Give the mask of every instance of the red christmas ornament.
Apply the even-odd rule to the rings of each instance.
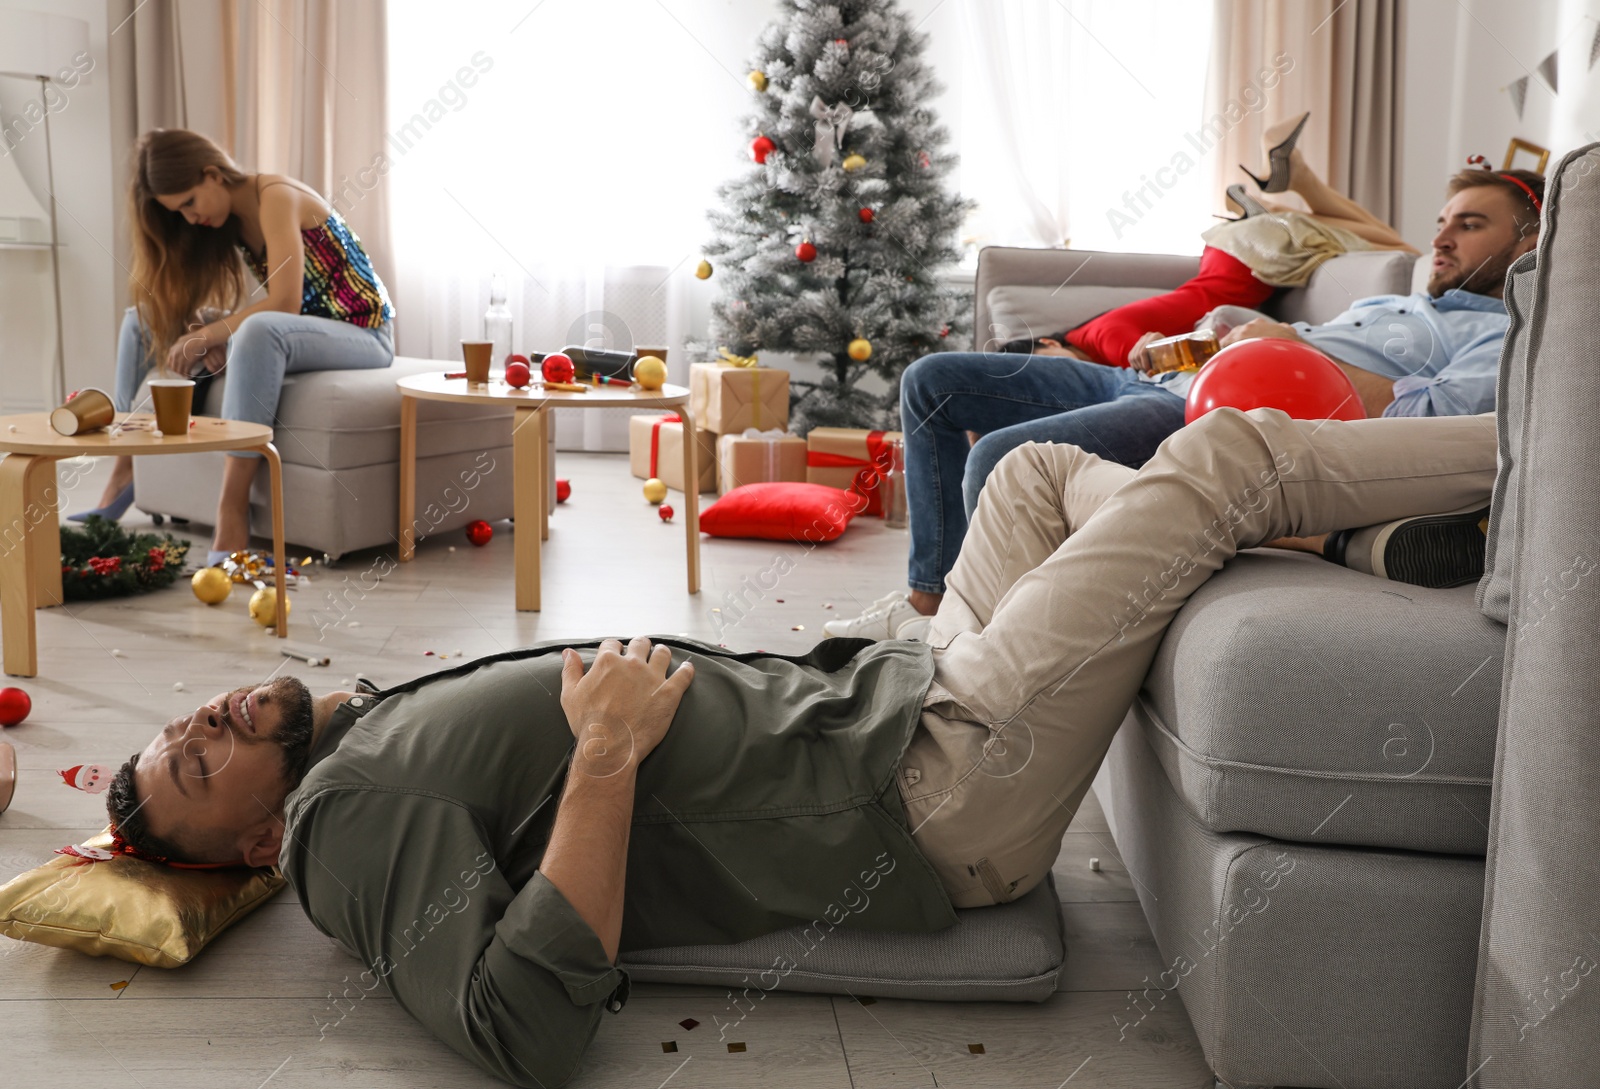
[[[804,263],[811,263],[817,256],[817,249],[808,239],[797,245],[795,252],[797,259]]]
[[[759,164],[764,164],[767,158],[776,148],[775,144],[767,135],[761,134],[751,143],[751,156]]]
[[[873,222],[875,215],[874,211],[869,207],[863,207],[858,211],[858,216],[861,222],[865,224],[869,224]]]
[[[23,722],[31,711],[31,698],[23,689],[12,687],[0,688],[0,727],[9,727]]]
[[[522,388],[527,386],[531,379],[531,373],[529,365],[526,361],[513,361],[506,363],[504,378],[507,384],[515,388]]]
[[[507,366],[515,362],[519,362],[526,366],[531,364],[530,358],[520,353],[512,353],[508,355],[502,363]]]
[[[556,499],[557,503],[564,503],[571,496],[571,485],[569,480],[564,478],[558,478],[556,481]]]
[[[922,168],[928,168],[931,164],[931,158],[930,153],[925,150],[918,153],[918,165]]]
[[[483,520],[476,520],[465,526],[465,532],[468,539],[474,546],[481,547],[489,543],[494,533],[493,528],[489,523]]]
[[[848,46],[848,39],[840,37],[842,38],[834,39],[835,44],[838,44]]]
[[[658,514],[663,522],[670,522],[674,514],[674,509],[669,505],[663,504],[658,509]]]
[[[575,374],[575,368],[572,360],[563,353],[552,353],[544,358],[541,367],[542,376],[547,381],[569,383],[573,381]]]

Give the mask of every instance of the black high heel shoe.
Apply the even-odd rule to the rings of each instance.
[[[1258,177],[1241,163],[1240,168],[1253,180],[1264,193],[1276,193],[1286,191],[1289,187],[1290,165],[1290,155],[1309,118],[1309,110],[1285,139],[1268,151],[1270,175],[1266,178]]]
[[[1248,195],[1241,184],[1226,186],[1225,194],[1231,206],[1238,209],[1241,214],[1237,216],[1216,215],[1213,217],[1230,222],[1234,222],[1269,213],[1267,209]]]

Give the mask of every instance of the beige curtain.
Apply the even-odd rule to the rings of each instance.
[[[386,157],[386,0],[114,0],[113,25],[123,21],[113,45],[122,70],[114,74],[133,109],[122,111],[125,143],[151,127],[184,127],[207,134],[230,152],[248,170],[290,175],[317,189],[344,215],[365,245],[384,282],[393,286]]]
[[[1397,212],[1398,75],[1400,23],[1397,0],[1215,0],[1215,18],[1205,111],[1211,131],[1222,133],[1211,153],[1216,204],[1222,206],[1224,186],[1245,180],[1237,164],[1264,173],[1261,131],[1276,121],[1311,110],[1311,117],[1298,145],[1310,163],[1330,184],[1388,222]]]

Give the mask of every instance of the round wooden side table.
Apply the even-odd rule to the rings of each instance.
[[[0,416],[0,451],[7,455],[0,463],[0,637],[6,674],[31,677],[37,674],[36,608],[63,604],[55,461],[76,456],[159,455],[227,451],[255,452],[264,456],[269,468],[272,510],[276,601],[276,633],[280,639],[287,636],[286,568],[281,469],[270,426],[198,416],[186,435],[153,435],[153,417],[139,413],[118,418],[119,431],[102,430],[68,437],[50,428],[48,412]]]
[[[685,482],[699,481],[698,446],[692,439],[693,427],[688,388],[666,384],[657,392],[609,386],[587,388],[583,393],[547,390],[540,387],[514,388],[497,378],[482,384],[438,374],[409,375],[396,381],[402,395],[399,514],[400,562],[412,560],[415,546],[416,429],[418,401],[425,400],[515,407],[513,439],[513,507],[517,530],[514,536],[515,606],[518,611],[540,610],[541,542],[548,537],[549,500],[545,466],[548,408],[673,409],[682,416],[685,437],[683,458]],[[697,490],[685,491],[683,517],[685,530],[688,593],[699,593],[700,565]]]

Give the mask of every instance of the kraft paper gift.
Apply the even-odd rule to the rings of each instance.
[[[700,426],[717,434],[742,434],[748,427],[759,430],[786,429],[789,419],[789,373],[773,368],[737,366],[724,363],[699,363],[690,366],[691,411]]]
[[[877,484],[882,475],[887,473],[891,464],[890,441],[902,439],[902,432],[820,427],[811,430],[807,437],[807,481],[852,491],[864,497],[865,505],[860,513],[883,516],[881,497]]]
[[[719,435],[717,443],[718,494],[724,494],[733,488],[746,484],[769,482],[807,482],[807,445],[804,439],[777,429],[762,432],[751,427],[741,434]]]
[[[629,420],[629,449],[631,474],[642,479],[659,478],[670,488],[683,491],[683,425],[678,414],[632,415]],[[695,433],[698,444],[700,492],[716,491],[717,486],[716,436],[696,427]]]

